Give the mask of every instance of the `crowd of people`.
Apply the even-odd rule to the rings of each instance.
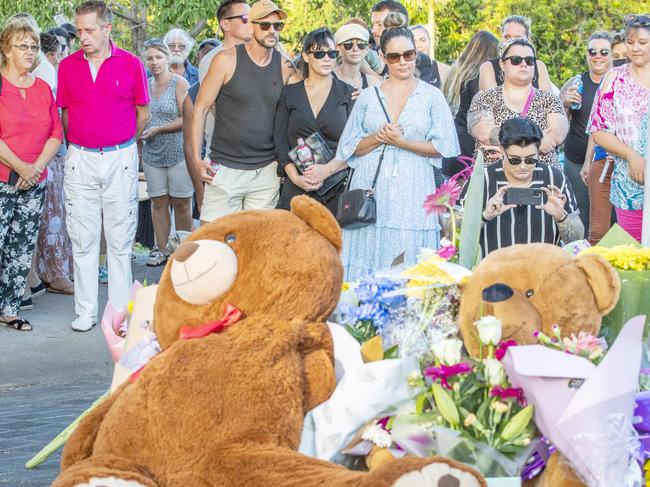
[[[516,243],[541,242],[560,244],[584,238],[595,244],[615,221],[640,241],[650,98],[650,15],[629,15],[618,33],[596,32],[589,37],[585,54],[587,70],[557,85],[538,56],[527,17],[509,16],[500,25],[500,40],[488,31],[477,32],[451,66],[429,57],[432,35],[424,25],[409,25],[408,11],[398,0],[380,0],[368,13],[369,23],[352,17],[334,32],[324,26],[309,33],[296,53],[289,53],[279,40],[289,15],[271,0],[222,0],[215,13],[223,39],[207,38],[197,44],[195,66],[189,61],[196,42],[186,31],[177,28],[145,42],[143,59],[117,46],[111,37],[114,15],[102,0],[89,0],[76,7],[74,22],[41,32],[30,14],[19,13],[6,20],[0,38],[0,322],[18,331],[32,330],[32,325],[18,315],[44,290],[74,295],[76,318],[71,325],[75,331],[88,331],[97,322],[99,281],[108,283],[109,300],[117,309],[126,306],[131,282],[132,248],[138,222],[138,179],[145,179],[155,240],[147,265],[158,266],[167,263],[171,230],[185,231],[240,210],[276,208],[289,209],[292,197],[306,193],[336,214],[343,191],[372,188],[377,205],[376,222],[361,228],[344,228],[342,257],[347,280],[390,265],[397,256],[413,263],[420,248],[440,246],[441,224],[421,209],[426,196],[481,154],[485,164],[481,243],[483,253]],[[515,204],[506,197],[514,188],[536,188],[545,196],[536,204]],[[318,161],[301,159],[307,140],[317,140],[322,148]]]

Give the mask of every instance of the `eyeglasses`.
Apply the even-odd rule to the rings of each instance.
[[[314,50],[307,53],[310,54],[317,60],[323,59],[326,55],[332,60],[337,58],[339,54],[340,53],[336,50]]]
[[[404,62],[411,62],[415,60],[417,55],[417,51],[415,49],[411,49],[406,51],[402,53],[385,53],[385,58],[389,64],[394,64],[399,63],[401,58],[404,58]]]
[[[187,46],[185,44],[175,43],[166,44],[170,50],[178,50],[183,51],[185,50]]]
[[[600,54],[600,55],[605,57],[609,55],[610,53],[610,49],[602,49],[598,50],[593,48],[589,48],[587,51],[590,57],[594,57]]]
[[[18,45],[12,45],[12,47],[14,47],[18,49],[18,50],[22,52],[26,52],[30,50],[35,53],[39,51],[40,47],[39,45],[33,45],[22,44]]]
[[[650,15],[645,15],[641,14],[639,15],[629,15],[624,18],[627,27],[636,27],[634,26],[650,27]]]
[[[346,51],[350,51],[353,47],[355,45],[359,48],[357,49],[363,50],[367,48],[368,44],[368,43],[364,41],[350,40],[352,41],[347,41],[342,43],[343,46]]]
[[[252,21],[253,24],[259,25],[262,31],[268,31],[272,25],[274,29],[277,33],[278,32],[282,31],[286,23],[282,22],[266,22]]]
[[[539,161],[539,159],[532,157],[520,158],[522,157],[512,156],[508,155],[506,151],[506,157],[511,165],[518,165],[522,163],[523,162],[528,165],[536,165]]]
[[[222,20],[242,19],[241,20],[243,24],[247,24],[249,22],[249,18],[248,14],[243,14],[241,15],[237,15],[226,17]],[[269,30],[267,29],[262,29],[265,30]]]
[[[528,56],[524,57],[514,55],[516,56],[509,56],[502,59],[504,62],[509,60],[513,66],[519,66],[523,61],[529,67],[534,66],[536,62],[536,58],[533,56]]]

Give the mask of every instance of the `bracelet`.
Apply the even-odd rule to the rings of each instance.
[[[560,224],[565,222],[567,219],[569,215],[569,213],[565,210],[563,215],[560,219],[556,220],[556,223]]]
[[[484,223],[488,224],[491,220],[486,219],[482,211],[481,215],[481,219]]]

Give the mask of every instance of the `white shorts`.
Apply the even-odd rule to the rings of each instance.
[[[152,166],[146,163],[142,164],[147,184],[147,192],[150,197],[158,197],[167,195],[177,198],[187,198],[192,196],[194,191],[193,185],[185,161],[170,167],[158,167]]]
[[[211,184],[205,184],[203,200],[201,207],[201,221],[210,222],[221,217],[238,211],[256,209],[275,209],[278,200],[280,184],[280,179],[277,175],[277,162],[272,162],[263,168],[255,170],[248,170],[234,169],[219,165]]]

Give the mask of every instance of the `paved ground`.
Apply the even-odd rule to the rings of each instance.
[[[47,293],[34,300],[35,308],[22,314],[35,326],[32,333],[22,333],[0,327],[0,486],[48,486],[58,473],[60,452],[35,469],[27,471],[23,464],[67,426],[97,398],[108,389],[112,377],[113,365],[101,331],[97,326],[87,333],[74,333],[68,324],[74,319],[72,297]],[[134,278],[151,283],[157,282],[162,269],[145,267],[146,254],[138,255],[133,267]],[[100,311],[104,307],[107,297],[107,287],[100,285]]]

